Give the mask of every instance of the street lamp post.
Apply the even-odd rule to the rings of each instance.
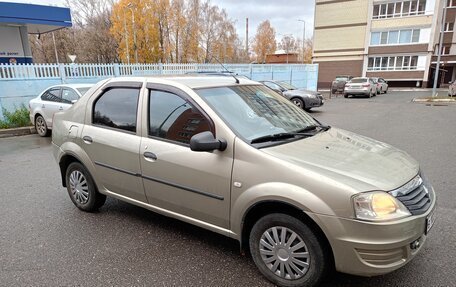
[[[305,36],[306,24],[305,20],[299,19],[298,20],[299,22],[303,22],[303,37],[302,42],[303,40],[302,45],[302,64],[304,64],[305,48]]]
[[[436,90],[438,79],[440,62],[441,58],[442,48],[443,36],[445,28],[446,14],[446,1],[443,2],[443,13],[441,27],[439,38],[438,52],[436,66],[435,70],[433,88],[432,92],[432,96],[435,97],[436,95]]]

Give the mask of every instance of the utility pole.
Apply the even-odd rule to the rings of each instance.
[[[249,57],[249,45],[248,40],[249,42],[248,37],[248,16],[246,19],[246,35],[245,42],[246,40],[245,47],[247,57]]]
[[[443,38],[445,26],[446,16],[446,1],[443,1],[443,11],[442,21],[441,26],[439,38],[439,42],[437,59],[434,77],[434,81],[433,86],[432,95],[434,98],[437,94],[436,91],[438,79],[440,62],[441,59],[442,47]]]
[[[126,19],[125,10],[124,13],[124,25],[125,35],[126,49],[126,53],[127,63],[129,66],[130,62],[129,51],[128,34],[126,23]]]
[[[302,64],[304,64],[305,50],[305,44],[306,28],[306,24],[305,20],[299,19],[298,20],[299,22],[303,22],[303,31],[302,48]]]
[[[56,44],[54,33],[55,32],[52,32],[52,36],[53,40],[54,50],[57,64],[59,64],[59,60],[58,55]]]
[[[137,48],[136,37],[135,20],[134,12],[132,8],[133,4],[131,2],[126,6],[129,10],[130,9],[132,16],[132,25],[133,33],[134,49],[135,63],[138,63],[138,57]]]

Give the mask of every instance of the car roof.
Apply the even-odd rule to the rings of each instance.
[[[187,74],[188,75],[164,76],[136,77],[124,77],[114,78],[109,81],[112,82],[119,82],[130,81],[141,82],[146,81],[149,83],[166,84],[171,85],[177,83],[188,87],[192,89],[204,88],[213,87],[230,86],[237,85],[234,77],[226,76],[217,76],[213,75],[209,76],[198,75],[198,76]],[[259,84],[258,82],[239,77],[239,85],[252,85]]]
[[[73,88],[73,89],[82,88],[89,88],[95,85],[96,84],[85,83],[82,83],[78,84],[63,84],[55,85],[48,88],[66,87]]]

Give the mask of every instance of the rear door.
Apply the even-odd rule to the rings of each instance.
[[[149,88],[148,96],[144,98],[143,105],[143,121],[148,123],[143,128],[143,135],[140,150],[140,159],[146,196],[150,204],[179,214],[224,228],[229,228],[230,190],[231,173],[233,161],[233,145],[229,144],[226,150],[209,152],[195,152],[189,149],[189,140],[193,135],[204,131],[210,131],[217,137],[221,136],[229,140],[221,132],[217,134],[216,128],[210,118],[181,90],[168,86],[147,84]]]
[[[142,184],[139,159],[139,149],[141,137],[137,134],[140,127],[138,110],[141,82],[116,82],[106,85],[101,92],[92,96],[89,100],[86,118],[82,133],[82,147],[92,161],[95,172],[94,177],[99,188],[140,201],[146,201]]]
[[[61,88],[59,87],[55,87],[49,89],[42,94],[41,99],[41,111],[44,118],[48,127],[52,128],[52,120],[54,113],[58,112],[61,106]]]

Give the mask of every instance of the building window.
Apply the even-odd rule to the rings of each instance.
[[[456,7],[456,0],[447,0],[447,7]]]
[[[442,55],[448,55],[450,54],[450,50],[451,46],[449,45],[444,45],[442,48]]]
[[[412,70],[416,70],[418,63],[418,56],[390,56],[388,57],[369,57],[368,62],[368,71],[387,71],[387,70],[391,71]]]
[[[371,32],[371,39],[370,46],[381,45],[390,45],[403,44],[418,43],[420,36],[420,30],[418,29],[411,30],[411,29],[405,30],[397,30],[381,32]]]
[[[454,28],[454,23],[452,22],[449,22],[445,23],[444,31],[447,32],[452,32]]]
[[[377,19],[399,17],[421,15],[425,13],[426,0],[415,0],[411,1],[400,1],[389,3],[378,4],[374,5],[373,14],[373,19]],[[449,0],[452,2],[456,0]]]

